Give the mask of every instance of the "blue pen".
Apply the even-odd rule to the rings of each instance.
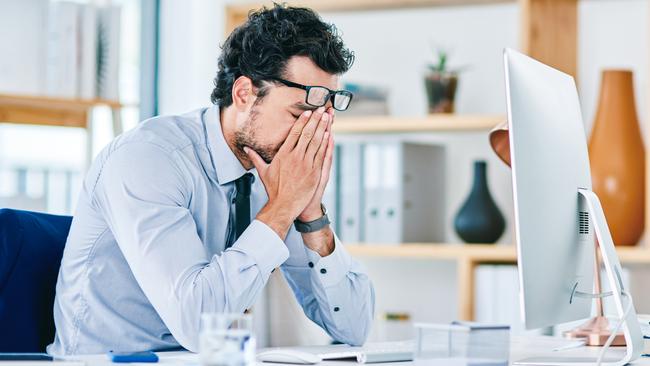
[[[130,363],[134,362],[147,363],[154,363],[158,362],[159,358],[155,353],[150,351],[140,352],[119,352],[109,351],[108,356],[111,361],[115,363]]]

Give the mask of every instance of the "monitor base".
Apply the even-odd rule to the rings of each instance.
[[[597,357],[533,357],[513,362],[513,366],[531,366],[535,365],[556,366],[565,366],[588,365],[596,365]],[[603,365],[617,365],[620,360],[609,358],[605,358],[603,361]]]
[[[564,333],[564,337],[571,339],[586,339],[586,346],[603,346],[611,334],[609,320],[603,316],[595,316],[579,327]],[[625,337],[623,333],[620,333],[615,336],[611,346],[626,346]]]

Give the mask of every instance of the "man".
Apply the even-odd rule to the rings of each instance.
[[[222,49],[212,99],[214,106],[183,115],[153,118],[115,139],[93,162],[84,183],[61,264],[54,310],[57,333],[47,352],[58,355],[185,348],[196,352],[201,312],[243,312],[255,303],[274,268],[280,267],[308,317],[340,342],[356,345],[365,342],[374,313],[374,292],[370,282],[333,233],[320,203],[332,166],[334,109],[346,110],[352,94],[336,90],[340,75],[350,68],[354,56],[345,47],[333,26],[323,23],[312,10],[277,6],[250,14],[248,21],[229,36]]]

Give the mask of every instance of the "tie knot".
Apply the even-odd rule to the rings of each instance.
[[[251,186],[254,178],[253,174],[249,173],[246,173],[235,181],[236,191],[237,189],[237,193],[238,197],[239,195],[250,196],[251,192]]]

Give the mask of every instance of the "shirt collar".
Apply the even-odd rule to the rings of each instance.
[[[223,134],[220,121],[220,111],[218,106],[214,105],[207,109],[205,116],[206,129],[209,148],[214,167],[216,171],[218,183],[222,185],[229,183],[239,178],[247,172],[228,145]]]

